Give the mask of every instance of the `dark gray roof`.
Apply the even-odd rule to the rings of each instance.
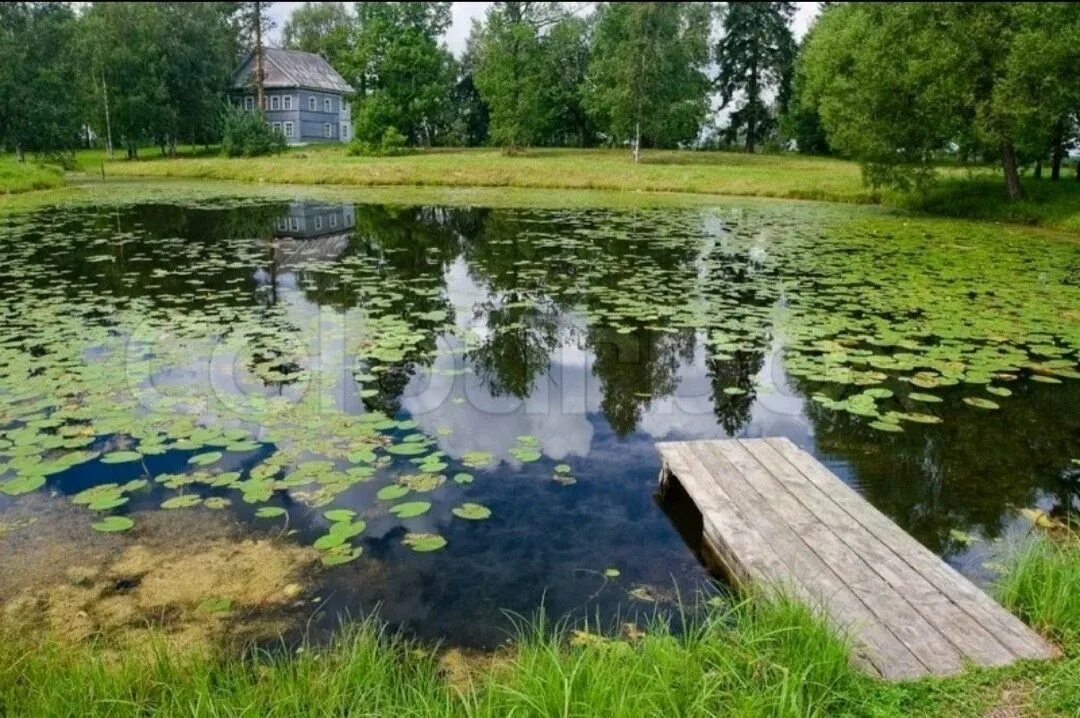
[[[264,88],[289,88],[298,87],[349,94],[355,91],[343,78],[323,57],[312,53],[274,48],[264,48]],[[251,87],[251,76],[255,66],[254,52],[251,52],[233,75],[232,84],[233,89],[245,89]]]

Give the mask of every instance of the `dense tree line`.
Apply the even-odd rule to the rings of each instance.
[[[919,187],[932,178],[935,164],[944,159],[1000,162],[1010,197],[1022,195],[1021,176],[1026,166],[1057,180],[1080,131],[1080,5],[1068,3],[826,3],[800,45],[792,32],[795,3],[577,3],[496,1],[472,27],[464,54],[457,59],[441,41],[451,21],[451,2],[304,3],[281,28],[284,46],[321,54],[356,88],[354,137],[364,146],[495,145],[513,152],[532,146],[621,146],[636,158],[647,147],[766,148],[837,154],[862,161],[869,181]],[[8,3],[0,5],[0,145],[17,153],[66,151],[91,138],[134,155],[150,142],[172,153],[178,143],[217,143],[221,137],[223,100],[231,72],[255,42],[256,2],[196,3]]]

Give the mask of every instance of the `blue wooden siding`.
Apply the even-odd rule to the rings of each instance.
[[[266,94],[268,107],[273,107],[273,97],[278,97],[279,108],[284,108],[284,96],[292,96],[292,109],[267,109],[266,118],[268,123],[281,123],[283,133],[285,121],[293,122],[294,135],[287,138],[290,143],[301,143],[347,141],[351,138],[351,108],[347,106],[342,113],[342,96],[332,93],[289,88],[291,89],[267,89]],[[234,103],[245,108],[245,96],[251,97],[254,103],[254,95],[235,94],[233,98]],[[348,136],[342,138],[342,123],[349,125]],[[308,110],[311,97],[316,100],[316,111]],[[325,135],[325,124],[330,124],[331,133],[329,139]],[[330,99],[331,111],[325,112],[325,99]]]

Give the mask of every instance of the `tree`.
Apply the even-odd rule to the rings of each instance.
[[[14,150],[21,162],[25,151],[51,153],[73,149],[77,144],[81,125],[78,99],[72,88],[76,87],[77,66],[73,55],[57,49],[72,46],[76,28],[75,16],[68,3],[7,3],[0,6],[0,98],[0,143]]]
[[[700,3],[669,2],[665,3],[609,3],[598,8],[592,60],[589,67],[586,105],[598,125],[614,141],[630,141],[635,162],[639,162],[642,140],[654,145],[672,145],[696,139],[707,109],[708,82],[703,71],[708,60],[708,6]]]
[[[439,43],[439,37],[450,24],[450,3],[363,3],[358,6],[359,30],[354,42],[352,73],[361,89],[356,115],[356,138],[365,142],[378,144],[390,129],[403,134],[409,144],[436,145],[449,130],[451,123],[450,110],[456,77],[456,63],[448,50]]]
[[[1052,23],[1038,23],[1024,3],[899,3],[882,5],[845,3],[824,13],[804,51],[803,62],[807,84],[806,101],[817,105],[831,145],[864,162],[868,179],[875,184],[890,182],[903,186],[924,183],[933,177],[934,158],[958,148],[980,153],[995,153],[1000,158],[1007,197],[1015,200],[1023,195],[1019,174],[1020,153],[1032,142],[1032,114],[1040,103],[1057,108],[1044,94],[1039,101],[1018,88],[1021,67],[1027,67],[1033,53],[1061,33],[1062,43],[1075,39],[1075,25],[1051,27]],[[1066,88],[1075,88],[1077,79],[1075,71],[1056,78]],[[1037,50],[1024,38],[1032,31],[1043,33]]]
[[[583,91],[590,58],[591,28],[588,20],[572,15],[567,15],[554,23],[542,38],[539,70],[542,81],[541,103],[546,109],[544,114],[547,124],[541,129],[542,141],[546,144],[561,146],[573,145],[586,146],[592,143],[595,135],[594,126],[585,109]]]
[[[346,66],[352,53],[352,43],[355,26],[354,19],[342,2],[305,2],[302,6],[296,9],[285,23],[282,30],[282,41],[286,48],[314,53],[320,55],[336,68],[342,68]]]
[[[488,10],[484,23],[474,23],[469,42],[470,52],[475,59],[475,83],[484,102],[489,108],[491,141],[511,152],[533,143],[547,122],[543,97],[541,32],[560,18],[564,12],[558,3],[534,2],[497,2]]]
[[[747,3],[727,3],[722,15],[722,36],[715,49],[715,61],[720,70],[716,82],[721,94],[722,107],[729,107],[738,97],[743,103],[732,112],[729,121],[728,134],[731,138],[741,131],[745,139],[745,151],[752,153],[761,136],[773,126],[774,119],[765,99],[766,92],[775,92],[781,113],[786,109],[790,95],[791,73],[796,53],[796,45],[790,26],[794,13],[794,2],[751,2]]]

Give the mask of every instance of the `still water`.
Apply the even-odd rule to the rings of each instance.
[[[316,626],[371,610],[419,637],[490,647],[507,636],[508,612],[615,616],[664,610],[708,581],[695,556],[692,511],[655,502],[656,440],[784,435],[811,452],[920,541],[978,582],[992,579],[996,544],[1028,530],[1034,509],[1057,521],[1080,508],[1080,244],[1016,230],[784,204],[632,210],[554,210],[279,202],[227,198],[208,202],[63,209],[9,218],[0,233],[0,515],[37,495],[74,503],[87,527],[133,542],[151,511],[226,511],[253,533],[315,546],[323,555]]]

